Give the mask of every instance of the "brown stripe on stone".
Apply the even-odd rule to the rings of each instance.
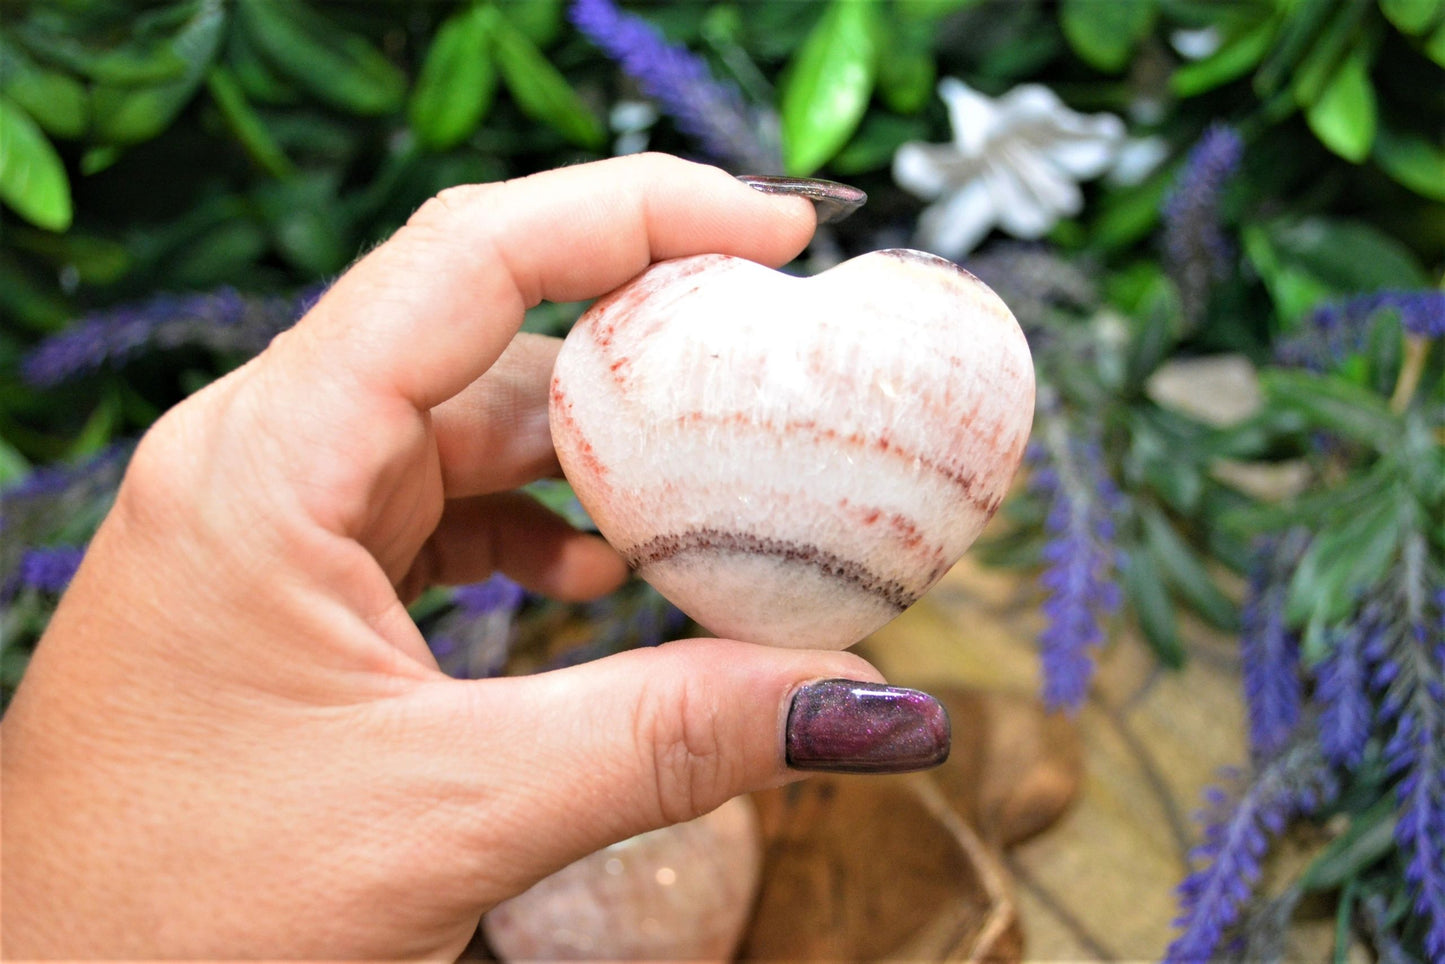
[[[621,552],[629,565],[636,569],[689,554],[715,552],[762,556],[812,567],[824,576],[847,584],[882,601],[901,612],[914,603],[919,595],[895,580],[884,579],[861,564],[844,558],[811,544],[713,528],[700,528],[683,532],[662,534]]]

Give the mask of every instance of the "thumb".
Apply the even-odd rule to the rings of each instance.
[[[492,724],[503,714],[514,737],[497,740],[494,732],[470,745],[485,757],[468,763],[474,773],[490,773],[493,792],[507,788],[492,815],[508,849],[515,848],[516,867],[527,877],[520,887],[588,853],[637,833],[700,816],[736,795],[801,778],[805,769],[844,772],[903,772],[937,765],[948,755],[950,734],[947,713],[935,699],[918,691],[887,686],[873,667],[852,654],[767,647],[727,640],[695,639],[635,651],[544,675],[471,683]]]

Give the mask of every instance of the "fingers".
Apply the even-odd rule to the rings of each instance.
[[[549,385],[561,339],[519,333],[485,375],[431,411],[441,465],[443,486],[450,499],[512,489],[539,478],[560,473],[548,423]]]
[[[714,168],[660,155],[640,155],[551,171],[507,183],[452,188],[424,205],[403,229],[342,277],[305,319],[285,346],[308,376],[351,379],[364,391],[400,396],[426,410],[459,392],[493,363],[516,332],[525,309],[543,299],[573,301],[601,295],[634,276],[653,261],[699,253],[733,254],[777,266],[802,250],[816,225],[812,206],[803,199],[763,195]]]
[[[622,558],[601,537],[577,531],[558,515],[522,493],[503,493],[449,502],[437,528],[417,556],[410,570],[398,582],[398,594],[404,599],[414,598],[420,591],[433,584],[457,585],[484,580],[498,570],[530,591],[564,601],[592,600],[619,587],[628,574]]]
[[[565,670],[530,677],[454,684],[471,699],[465,725],[478,727],[474,736],[452,742],[461,758],[447,765],[459,772],[507,775],[507,797],[495,800],[486,845],[520,873],[545,874],[579,856],[636,833],[699,816],[738,794],[782,783],[798,776],[795,768],[884,771],[915,769],[941,762],[948,745],[947,713],[930,696],[880,685],[880,675],[863,660],[846,653],[771,648],[724,640],[690,640],[632,652]],[[817,684],[831,678],[861,682]]]

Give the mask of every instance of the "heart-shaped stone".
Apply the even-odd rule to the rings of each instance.
[[[553,375],[550,410],[553,439],[566,476],[602,534],[650,584],[697,621],[720,636],[779,646],[845,648],[912,605],[964,553],[1002,501],[1021,458],[1033,419],[1034,377],[1027,343],[1011,312],[985,284],[950,262],[922,252],[894,248],[862,255],[812,278],[796,278],[743,259],[709,254],[656,264],[588,309],[565,341]]]

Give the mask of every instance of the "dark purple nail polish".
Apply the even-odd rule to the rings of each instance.
[[[831,678],[803,685],[793,698],[786,726],[786,753],[788,766],[800,770],[857,773],[897,773],[934,767],[947,759],[950,747],[950,722],[945,708],[933,697],[919,690]]]
[[[858,188],[832,181],[821,179],[763,175],[739,175],[737,179],[762,193],[801,196],[813,201],[817,214],[817,221],[819,225],[837,222],[851,215],[867,201],[867,194]]]

